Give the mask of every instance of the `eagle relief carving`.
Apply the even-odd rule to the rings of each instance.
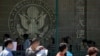
[[[39,0],[24,0],[22,1],[15,6],[12,10],[10,14],[9,21],[8,20],[9,24],[9,28],[12,35],[12,37],[16,37],[20,36],[20,37],[24,34],[29,34],[30,36],[30,38],[37,37],[43,38],[41,37],[45,38],[49,36],[52,36],[55,31],[54,28],[55,30],[55,26],[56,24],[55,23],[56,19],[55,21],[55,16],[53,12],[54,11],[50,9],[52,8],[50,8],[46,5],[45,4],[45,3]]]
[[[46,19],[47,14],[44,13],[44,11],[39,12],[39,10],[36,7],[32,6],[28,8],[26,13],[28,14],[22,13],[22,14],[18,14],[19,17],[20,17],[21,26],[20,24],[17,24],[17,30],[19,32],[20,35],[24,34],[24,33],[26,33],[34,36],[37,37],[38,35],[39,37],[43,37],[44,34],[45,34],[46,31],[48,30],[48,26],[47,25],[45,25],[45,19]],[[22,28],[24,28],[23,30]],[[22,28],[21,27],[22,26]],[[42,28],[44,28],[42,29]],[[24,30],[24,29],[26,29]],[[26,30],[26,31],[25,30]],[[25,31],[25,32],[24,31]]]

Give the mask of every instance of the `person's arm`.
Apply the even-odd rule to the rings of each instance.
[[[33,53],[36,54],[42,50],[38,50]]]
[[[36,54],[42,50],[43,49],[45,48],[42,46],[38,49],[40,50],[35,51],[35,55]]]

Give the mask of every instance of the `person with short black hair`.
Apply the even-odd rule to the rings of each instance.
[[[7,39],[4,41],[4,45],[5,49],[0,53],[0,56],[13,56],[12,52],[11,52],[13,48],[13,41],[11,39]]]
[[[3,40],[10,39],[11,39],[11,38],[9,34],[4,34],[3,39]]]
[[[29,35],[28,34],[24,34],[23,37],[24,38],[23,49],[26,50],[30,45]]]
[[[36,50],[37,48],[40,44],[40,40],[36,38],[33,38],[31,42],[31,46],[27,49],[26,50],[26,54],[25,52],[26,56],[36,56],[37,53],[42,49],[44,48],[42,47],[38,50]]]
[[[65,43],[60,43],[59,47],[59,51],[56,56],[65,56],[66,51],[68,48],[67,44]]]
[[[69,42],[70,39],[71,41],[71,37],[69,36],[65,37],[64,37],[61,39],[62,43],[67,43],[69,50],[66,50],[66,52],[65,56],[73,56],[72,52],[71,54],[72,48],[72,46]]]
[[[88,47],[90,47],[94,46],[95,48],[96,44],[94,41],[90,40],[87,41]]]

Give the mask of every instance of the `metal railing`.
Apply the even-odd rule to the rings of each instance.
[[[72,52],[73,54],[73,56],[86,56],[87,52],[83,51],[76,51]],[[12,55],[17,56],[25,56],[25,51],[16,51],[12,53],[14,54]],[[56,56],[56,53],[54,52],[50,52],[49,51],[48,56]],[[100,56],[100,54],[99,52],[97,56]]]

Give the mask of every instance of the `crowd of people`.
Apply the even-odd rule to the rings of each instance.
[[[12,52],[13,46],[13,42],[16,41],[17,43],[17,50],[21,50],[25,51],[25,55],[23,56],[38,56],[37,53],[38,53],[42,50],[46,50],[46,48],[45,47],[40,45],[41,41],[40,43],[40,39],[36,38],[31,39],[30,41],[29,36],[28,34],[24,34],[23,37],[24,41],[22,41],[19,37],[14,40],[12,40],[12,37],[11,39],[9,34],[5,34],[3,40],[4,40],[3,45],[4,43],[3,47],[4,47],[2,52],[0,52],[0,56],[14,56]],[[54,56],[74,56],[70,50],[69,52],[69,46],[70,46],[68,42],[69,37],[65,38],[62,38],[62,40],[60,44],[59,45],[58,51],[56,55]],[[86,56],[97,56],[97,54],[99,51],[99,49],[95,47],[95,43],[90,41],[86,42],[88,41],[84,39],[83,41],[82,39],[82,41],[85,46],[85,43],[91,43],[94,45],[89,45],[89,47],[88,47]],[[47,53],[42,53],[44,54],[40,55],[41,56],[47,56]],[[20,44],[23,43],[23,45]]]

